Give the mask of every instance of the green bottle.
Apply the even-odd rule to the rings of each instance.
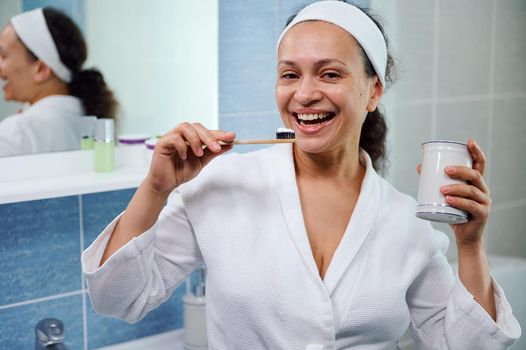
[[[99,118],[96,122],[94,154],[94,159],[95,171],[105,173],[114,171],[115,167],[115,147],[114,124],[114,120],[109,118]]]

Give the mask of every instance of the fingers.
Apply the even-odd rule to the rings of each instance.
[[[472,218],[476,220],[483,221],[489,216],[490,205],[481,203],[467,198],[457,197],[449,195],[445,197],[448,204],[458,209],[463,210],[471,214]]]
[[[468,149],[472,158],[473,162],[473,169],[479,171],[481,175],[484,175],[486,162],[486,158],[484,153],[483,151],[477,143],[473,139],[469,139],[468,142]]]
[[[189,123],[185,122],[180,124],[165,135],[158,142],[159,147],[159,152],[169,154],[176,152],[179,157],[184,160],[188,157],[188,149],[197,157],[202,157],[205,153],[203,147],[214,153],[218,153],[222,151],[222,146],[216,141],[232,142],[235,138],[234,132],[212,131],[207,129],[199,123]]]
[[[441,187],[441,191],[445,196],[454,197],[459,197],[471,200],[485,205],[490,204],[491,200],[489,196],[476,187],[475,186],[459,184],[453,185],[448,185]]]
[[[421,170],[422,166],[421,163],[419,163],[416,168],[417,171],[419,175],[421,174]]]
[[[446,174],[450,177],[456,179],[462,180],[474,186],[484,193],[489,194],[489,189],[481,173],[477,170],[468,167],[462,166],[449,166],[445,168]]]

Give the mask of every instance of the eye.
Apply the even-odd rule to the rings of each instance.
[[[341,75],[339,72],[335,71],[326,71],[321,74],[322,78],[328,80],[335,80],[341,77]]]
[[[286,71],[281,74],[281,79],[284,80],[290,80],[297,79],[299,77],[296,73],[288,71]]]

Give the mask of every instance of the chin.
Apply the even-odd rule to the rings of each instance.
[[[318,139],[297,139],[295,143],[295,146],[300,150],[307,153],[311,153],[315,154],[317,153],[321,153],[327,150],[327,146],[326,142],[324,142]]]

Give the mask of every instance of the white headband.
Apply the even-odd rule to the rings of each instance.
[[[283,31],[278,41],[277,48],[288,30],[298,23],[306,21],[317,20],[328,22],[337,25],[352,35],[362,47],[374,68],[383,86],[385,86],[385,75],[387,60],[387,51],[384,37],[378,27],[363,11],[351,4],[340,1],[333,1],[327,0],[313,3],[301,10],[293,20]]]
[[[55,73],[58,78],[67,83],[71,82],[71,71],[62,63],[57,49],[50,32],[47,26],[43,12],[41,8],[22,13],[15,16],[10,21],[13,26],[16,33],[25,46],[30,50]]]

